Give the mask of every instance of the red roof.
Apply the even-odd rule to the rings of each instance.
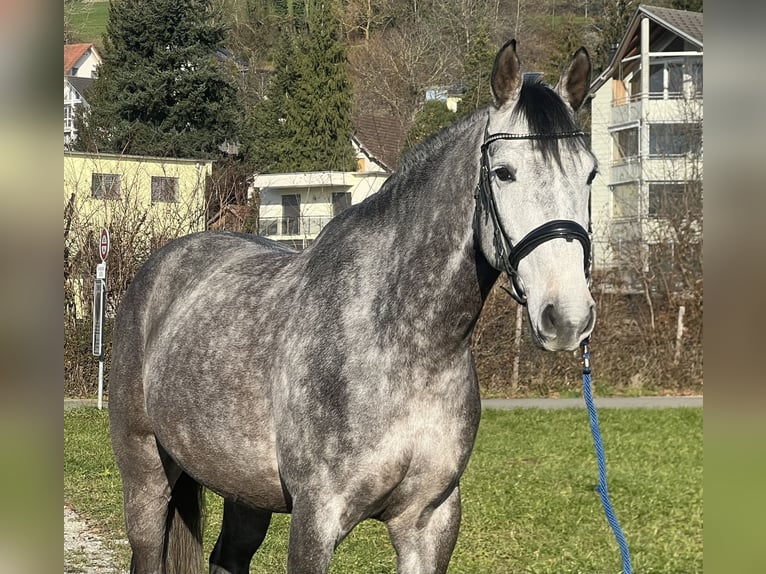
[[[70,72],[72,67],[93,47],[93,43],[81,43],[77,44],[64,44],[64,75],[66,75]]]

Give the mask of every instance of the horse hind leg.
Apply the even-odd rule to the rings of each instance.
[[[248,574],[251,560],[265,538],[270,523],[272,512],[264,510],[255,509],[233,501],[225,499],[221,531],[210,557],[210,574]]]
[[[140,438],[135,437],[128,443],[123,442],[118,455],[123,483],[126,532],[132,551],[131,574],[201,574],[203,564],[202,541],[202,512],[201,487],[162,452],[153,436],[144,435]]]
[[[411,513],[406,512],[387,521],[389,533],[397,554],[397,574],[443,574],[447,572],[448,565],[457,540],[461,518],[461,506],[459,488],[457,485],[447,498],[439,505],[431,510],[424,512],[420,511]]]

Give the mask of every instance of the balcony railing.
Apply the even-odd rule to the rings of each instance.
[[[610,180],[611,183],[617,183],[637,180],[641,177],[642,164],[640,158],[636,157],[628,157],[613,163],[611,167]]]
[[[332,218],[331,216],[303,216],[299,217],[291,216],[285,216],[274,218],[259,218],[259,235],[275,238],[285,237],[294,238],[298,237],[312,239],[318,235],[324,227]]]

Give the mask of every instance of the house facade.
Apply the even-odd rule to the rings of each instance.
[[[80,43],[76,44],[64,44],[64,75],[69,76],[87,78],[96,78],[98,68],[102,62],[101,56],[95,46],[91,43]]]
[[[680,230],[701,235],[703,90],[703,14],[641,5],[633,16],[623,37],[606,68],[591,84],[592,112],[592,149],[599,163],[599,173],[592,185],[592,214],[594,237],[594,264],[596,268],[609,269],[626,263],[627,259],[638,259],[643,270],[656,263],[660,253],[672,253],[674,242],[681,241]]]
[[[212,160],[162,158],[109,154],[96,155],[79,152],[64,151],[64,207],[75,212],[74,227],[81,230],[97,230],[103,226],[116,226],[129,229],[133,223],[150,232],[167,237],[176,236],[203,230],[205,226],[205,190],[208,179],[212,174]]]
[[[331,219],[352,205],[359,203],[379,190],[390,174],[390,169],[363,147],[357,139],[353,138],[352,142],[356,151],[357,171],[350,172],[324,171],[255,175],[248,195],[252,198],[253,194],[260,194],[259,220],[259,234],[296,249],[303,249],[311,244]]]
[[[64,145],[66,150],[71,146],[78,135],[74,123],[74,114],[76,107],[87,104],[84,94],[97,76],[98,68],[102,61],[100,55],[93,44],[65,44],[64,49]]]
[[[73,317],[86,317],[92,301],[93,269],[87,269],[82,264],[95,257],[96,243],[100,228],[105,226],[112,236],[112,252],[122,252],[119,260],[133,262],[144,259],[163,241],[204,229],[206,212],[205,191],[208,180],[212,173],[213,161],[197,159],[175,159],[105,154],[95,155],[78,152],[64,151],[65,284],[66,304]]]
[[[74,120],[75,109],[79,106],[88,104],[84,96],[85,92],[93,82],[94,79],[69,76],[64,76],[64,145],[65,149],[70,149],[74,143],[77,137],[77,131]]]

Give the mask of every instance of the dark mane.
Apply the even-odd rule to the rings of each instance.
[[[486,117],[486,110],[480,110],[460,119],[439,131],[429,136],[423,141],[404,153],[400,161],[399,169],[392,177],[406,175],[413,167],[422,168],[424,161],[437,155],[446,144],[454,143],[467,129],[475,124],[478,116],[482,116]]]
[[[580,127],[573,118],[569,108],[555,91],[549,86],[541,82],[538,76],[526,76],[523,83],[518,102],[513,113],[517,117],[522,116],[526,117],[528,133],[538,135],[552,135],[548,138],[544,137],[533,139],[534,143],[546,159],[552,157],[560,164],[560,148],[561,144],[569,146],[573,149],[585,145],[584,136],[570,137],[556,137],[557,134],[569,134],[580,131]]]

